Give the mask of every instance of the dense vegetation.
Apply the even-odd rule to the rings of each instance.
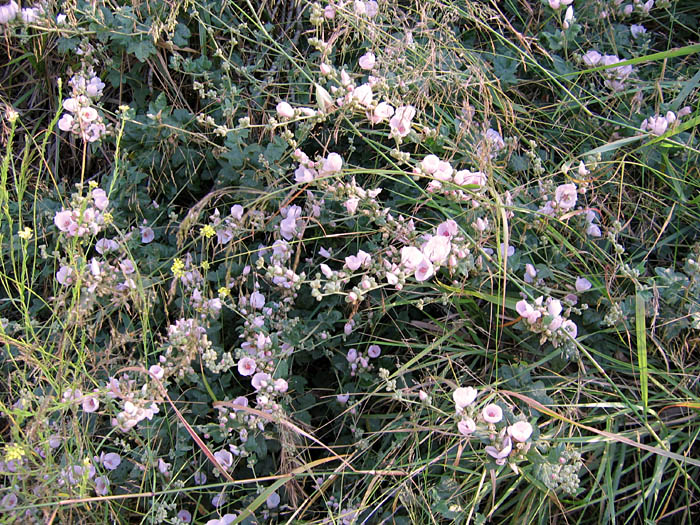
[[[699,422],[700,234],[698,6],[693,2],[661,0],[349,1],[151,0],[67,1],[28,5],[0,4],[0,161],[0,418],[0,523],[398,523],[683,523],[700,514]]]

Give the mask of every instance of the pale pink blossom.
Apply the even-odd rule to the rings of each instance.
[[[337,173],[341,171],[343,165],[343,161],[341,156],[337,153],[330,153],[327,158],[323,162],[321,172],[325,175]]]
[[[359,61],[359,65],[361,69],[367,70],[371,70],[375,66],[376,60],[375,54],[370,51],[360,57]]]
[[[533,265],[528,263],[526,266],[524,278],[525,282],[530,283],[534,282],[534,278],[535,279],[537,275],[537,271]]]
[[[283,119],[290,119],[294,117],[294,110],[289,103],[285,101],[282,101],[277,104],[276,109],[278,116]]]
[[[437,230],[437,235],[447,237],[449,238],[457,234],[459,230],[457,223],[453,220],[450,219],[438,225]]]
[[[401,106],[397,108],[389,123],[391,128],[392,134],[396,135],[400,137],[405,137],[411,130],[412,119],[413,119],[416,113],[415,107],[410,105],[406,106]]]
[[[575,284],[575,288],[577,292],[583,292],[589,290],[592,286],[591,282],[587,279],[583,277],[577,277],[576,280]]]
[[[434,273],[434,267],[432,263],[428,259],[424,257],[415,269],[414,277],[417,281],[422,282],[428,280]]]
[[[541,312],[532,307],[527,301],[521,300],[516,303],[516,310],[520,316],[527,320],[530,324],[534,324],[541,316]]]
[[[109,491],[110,484],[109,479],[105,476],[100,476],[95,479],[95,491],[97,495],[102,496],[107,495]]]
[[[99,406],[99,400],[94,396],[90,395],[85,397],[82,402],[82,407],[85,412],[92,413],[98,410]]]
[[[54,222],[58,229],[64,232],[69,232],[71,226],[76,223],[73,218],[73,212],[70,210],[63,210],[57,213],[54,218]]]
[[[243,376],[249,376],[254,374],[256,370],[257,366],[256,361],[249,357],[242,357],[239,361],[237,366],[239,374]]]
[[[590,67],[598,65],[602,59],[602,55],[594,49],[590,49],[587,53],[583,55],[583,60],[584,64]]]
[[[149,373],[154,377],[159,380],[163,379],[164,375],[164,370],[160,365],[156,364],[155,364],[149,367]]]
[[[473,403],[478,395],[478,391],[474,387],[468,386],[470,387],[460,387],[455,390],[452,395],[454,401],[458,412],[460,412],[465,408]]]
[[[385,102],[380,102],[374,109],[374,111],[370,114],[367,115],[372,124],[377,124],[392,117],[394,113],[394,108],[389,104]]]
[[[142,243],[147,244],[153,241],[155,236],[154,230],[152,228],[145,226],[147,227],[141,227],[140,229],[141,235],[141,239]]]
[[[279,378],[274,381],[274,388],[277,392],[282,393],[286,393],[288,389],[288,383],[285,379],[281,378]]]
[[[360,200],[359,198],[350,198],[345,201],[344,205],[346,209],[350,215],[354,215],[356,213]]]
[[[469,437],[476,429],[476,423],[472,418],[468,418],[464,420],[460,420],[457,425],[460,433],[466,437]]]
[[[99,188],[92,189],[92,196],[96,207],[102,211],[107,207],[109,203],[109,199],[107,197],[106,193],[103,189]]]
[[[340,394],[336,396],[336,400],[341,404],[346,404],[349,399],[349,394]]]
[[[111,453],[104,454],[101,458],[101,462],[104,468],[108,470],[115,470],[121,463],[121,459],[120,455],[116,453],[110,452]]]
[[[554,200],[559,210],[565,211],[569,210],[575,206],[577,199],[577,190],[576,185],[572,183],[564,184],[557,187],[555,191],[555,198]]]
[[[486,446],[484,450],[491,456],[496,459],[496,464],[505,464],[505,458],[509,456],[512,450],[512,442],[511,438],[508,434],[503,441],[502,447],[499,451],[495,446]]]
[[[73,277],[73,271],[71,267],[67,266],[62,266],[56,274],[56,279],[61,285],[66,286],[71,284],[74,282]]]
[[[564,321],[561,327],[571,338],[575,339],[577,335],[577,325],[571,320],[568,320]]]
[[[452,179],[453,169],[450,163],[446,161],[439,161],[437,168],[433,174],[434,178],[443,182],[450,182]]]
[[[374,358],[375,358],[379,357],[381,353],[381,349],[379,345],[370,345],[367,352],[368,352],[369,357]]]
[[[68,113],[63,114],[58,123],[59,129],[66,132],[71,131],[74,121],[74,117]]]
[[[349,256],[345,258],[346,265],[350,270],[354,271],[358,269],[362,266],[368,266],[371,262],[371,256],[366,252],[359,250],[357,254],[353,256]]]
[[[421,168],[424,173],[431,175],[435,173],[439,169],[440,159],[436,155],[430,154],[425,157],[421,162]]]
[[[421,262],[424,258],[423,253],[418,248],[411,246],[406,246],[401,249],[401,262],[402,266],[409,270],[414,270]]]
[[[439,265],[443,265],[446,261],[450,253],[451,247],[451,243],[449,238],[441,235],[436,235],[431,237],[423,247],[422,251],[425,257],[429,259],[433,263]]]
[[[361,105],[367,108],[371,106],[373,99],[372,87],[368,84],[363,84],[358,87],[352,91],[352,98],[356,101]]]
[[[228,470],[232,466],[233,462],[233,455],[227,450],[223,449],[214,453],[214,456],[220,465],[224,470]]]
[[[503,412],[500,406],[492,403],[486,406],[482,411],[482,416],[484,420],[488,423],[494,424],[500,422],[503,416]]]
[[[251,381],[252,385],[255,389],[257,391],[266,386],[270,383],[271,379],[270,375],[266,373],[262,372],[257,372],[253,377]]]
[[[526,421],[519,421],[515,423],[508,427],[508,434],[516,441],[521,443],[525,443],[529,439],[532,434],[532,425]]]

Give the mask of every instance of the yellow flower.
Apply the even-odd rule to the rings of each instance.
[[[207,261],[203,261],[201,265],[202,268],[205,272],[209,270],[210,266],[210,263]]]
[[[218,295],[223,298],[228,296],[230,292],[228,288],[224,286],[223,286],[218,289]]]
[[[5,461],[19,460],[24,457],[25,453],[24,449],[20,445],[14,444],[7,444],[5,448]]]
[[[201,235],[209,239],[216,235],[216,231],[214,229],[211,225],[204,225],[206,226],[202,227],[200,231]]]
[[[25,227],[23,230],[18,232],[18,236],[22,239],[26,240],[30,240],[31,239],[33,234],[33,230],[29,227]]]
[[[173,274],[176,278],[180,278],[184,276],[184,268],[185,268],[184,264],[181,259],[177,258],[175,258],[171,267],[171,270]]]

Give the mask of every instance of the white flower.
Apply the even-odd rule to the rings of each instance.
[[[408,106],[402,106],[398,107],[390,121],[390,125],[392,133],[393,134],[400,137],[405,137],[411,130],[411,124],[416,112],[416,108],[410,105]]]
[[[323,165],[320,171],[324,174],[332,174],[337,173],[341,171],[343,165],[343,161],[341,156],[337,153],[334,152],[329,154],[327,158],[323,161]]]
[[[360,57],[359,62],[360,67],[365,70],[370,70],[374,67],[376,62],[376,58],[374,54],[370,51]]]
[[[562,25],[565,30],[570,28],[570,26],[574,21],[574,15],[573,6],[569,6],[566,11],[564,19]]]
[[[164,376],[164,370],[159,364],[155,364],[149,367],[149,373],[155,377],[156,379],[161,380]]]
[[[389,104],[385,102],[380,102],[375,108],[374,110],[368,117],[372,124],[376,124],[388,119],[391,118],[394,113],[394,108]]]
[[[67,132],[72,130],[73,123],[75,118],[69,113],[65,113],[61,118],[58,123],[58,127],[63,131]]]

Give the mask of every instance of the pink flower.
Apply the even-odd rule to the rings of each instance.
[[[101,461],[102,465],[108,470],[115,470],[121,463],[121,458],[119,454],[115,453],[108,453],[101,457]]]
[[[354,271],[358,269],[362,266],[368,266],[371,262],[371,255],[361,250],[359,250],[356,256],[349,256],[345,258],[346,265],[350,270]]]
[[[458,422],[457,426],[460,433],[466,437],[469,437],[476,429],[476,424],[472,418],[467,418],[466,420],[462,420]]]
[[[233,455],[227,450],[223,449],[218,451],[214,453],[214,456],[218,462],[224,470],[228,470],[232,466],[233,460]]]
[[[418,248],[411,246],[406,246],[401,249],[401,264],[408,270],[413,270],[421,263],[424,258],[423,253]]]
[[[294,110],[290,104],[285,101],[283,101],[277,104],[276,109],[278,116],[283,119],[290,119],[294,117]]]
[[[529,422],[523,421],[519,421],[514,424],[508,427],[508,433],[515,441],[522,442],[526,442],[530,437],[533,431],[533,427]]]
[[[254,374],[257,367],[255,360],[249,357],[244,357],[239,360],[237,367],[238,367],[238,372],[243,376],[249,376]]]
[[[440,159],[436,155],[430,154],[425,157],[421,162],[421,168],[424,173],[431,175],[435,173],[439,169]]]
[[[575,288],[577,292],[583,292],[589,290],[592,286],[591,282],[587,279],[582,277],[577,277],[575,284]]]
[[[353,363],[357,360],[358,356],[358,351],[354,348],[350,348],[348,351],[347,355],[347,359],[349,363]]]
[[[67,132],[72,130],[73,123],[74,121],[74,117],[68,113],[65,113],[61,118],[58,123],[59,129]]]
[[[555,299],[553,299],[548,302],[547,309],[550,316],[556,317],[561,314],[563,308],[560,301]]]
[[[437,169],[433,174],[435,178],[443,182],[448,182],[452,180],[453,169],[450,163],[446,161],[439,161]]]
[[[415,279],[420,282],[428,280],[434,273],[434,266],[427,258],[423,258],[416,268],[414,275]]]
[[[106,476],[100,476],[95,479],[95,491],[97,495],[102,496],[108,494],[109,490],[110,482]]]
[[[416,112],[415,107],[408,105],[410,106],[401,106],[397,108],[389,123],[391,128],[392,134],[396,135],[400,137],[405,137],[411,130],[411,124]]]
[[[368,353],[369,357],[374,358],[376,358],[380,356],[381,352],[381,348],[377,345],[370,345],[368,349]]]
[[[358,198],[351,198],[347,200],[346,200],[344,204],[347,210],[350,215],[354,215],[356,212],[360,199]]]
[[[460,412],[465,408],[473,403],[478,395],[478,391],[474,388],[470,386],[471,387],[460,387],[455,390],[452,395],[454,401],[458,412]]]
[[[155,236],[154,231],[152,228],[145,226],[147,227],[141,227],[140,229],[141,235],[141,239],[142,243],[147,244],[153,241]]]
[[[437,230],[437,235],[447,237],[452,237],[458,233],[458,227],[457,223],[453,220],[448,220],[438,225]]]
[[[346,404],[349,399],[349,394],[340,394],[336,396],[337,401],[341,404]]]
[[[78,115],[81,120],[86,123],[92,122],[98,118],[98,113],[94,108],[90,107],[84,107],[79,109]]]
[[[575,339],[577,335],[577,326],[574,322],[570,320],[565,320],[567,321],[564,321],[561,327],[571,338]]]
[[[566,211],[575,206],[577,199],[577,189],[574,183],[559,185],[555,191],[555,198],[554,200],[559,210]]]
[[[253,291],[250,296],[250,304],[252,308],[257,309],[262,309],[265,304],[265,296],[257,291]]]
[[[525,300],[521,300],[516,303],[516,310],[520,316],[527,320],[530,324],[534,324],[542,315],[539,311],[534,308]]]
[[[74,280],[72,276],[73,272],[72,268],[67,266],[62,266],[56,274],[56,279],[61,285],[66,286],[72,284]]]
[[[73,219],[73,212],[69,210],[63,210],[57,213],[54,218],[54,222],[58,229],[64,232],[69,232],[71,226],[75,223]]]
[[[295,171],[295,182],[302,184],[306,184],[311,183],[316,175],[316,170],[308,168],[302,165],[300,165]]]
[[[268,385],[271,379],[269,374],[262,372],[257,372],[253,377],[251,381],[252,385],[255,389],[257,391],[264,387]]]
[[[388,119],[391,118],[394,113],[394,108],[389,104],[385,102],[382,102],[377,105],[372,113],[367,115],[372,124],[376,124]]]
[[[363,84],[352,91],[352,98],[356,101],[361,105],[367,108],[372,104],[373,96],[372,90],[370,84]]]
[[[505,458],[511,453],[512,449],[512,442],[510,436],[506,436],[503,442],[502,449],[500,450],[493,446],[487,446],[484,450],[490,455],[496,459],[498,464],[502,464],[505,462]]]
[[[85,412],[92,413],[96,411],[99,407],[99,403],[98,399],[94,396],[86,396],[82,402],[82,407]]]
[[[488,404],[482,411],[482,416],[484,420],[488,423],[492,423],[494,424],[500,422],[502,419],[503,413],[501,407],[495,404]]]
[[[341,156],[337,153],[330,153],[327,158],[323,161],[323,165],[321,171],[325,175],[337,173],[341,171],[343,165],[343,161]]]
[[[537,271],[533,265],[528,263],[526,266],[524,278],[525,282],[529,283],[533,282],[537,275]]]
[[[433,263],[439,265],[443,265],[446,261],[450,253],[451,247],[451,243],[449,238],[441,235],[436,235],[431,237],[423,247],[422,251],[425,257],[429,259]]]
[[[100,254],[102,254],[117,250],[119,246],[117,242],[113,240],[104,238],[97,241],[95,245],[96,251]]]
[[[360,57],[359,62],[360,68],[366,70],[370,70],[374,67],[376,62],[376,58],[374,54],[370,51]]]
[[[159,365],[155,364],[148,368],[150,369],[149,370],[150,374],[154,376],[156,379],[161,380],[164,376],[164,371],[162,367]]]
[[[281,378],[279,378],[274,381],[274,388],[277,392],[282,393],[286,393],[288,389],[288,383],[285,379]]]

